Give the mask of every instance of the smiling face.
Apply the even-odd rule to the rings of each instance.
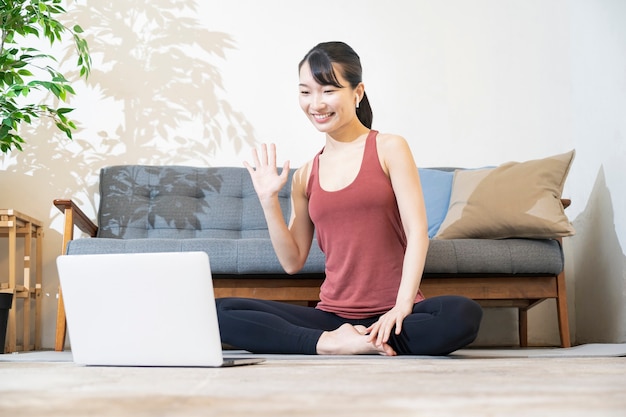
[[[363,95],[363,86],[361,82],[356,88],[352,88],[347,80],[345,80],[338,64],[333,64],[335,84],[320,84],[313,75],[309,63],[305,61],[300,69],[299,98],[300,106],[314,126],[321,132],[332,134],[351,125],[356,122],[360,124],[356,116],[356,103]]]

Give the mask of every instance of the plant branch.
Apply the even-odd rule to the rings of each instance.
[[[23,42],[17,42],[16,38],[43,37],[49,40],[51,47],[54,43],[63,41],[64,35],[69,34],[77,56],[76,66],[80,69],[79,77],[88,77],[91,70],[91,58],[87,42],[81,35],[84,31],[78,24],[69,29],[54,17],[67,13],[61,5],[61,0],[0,0],[0,121],[0,151],[7,154],[13,148],[21,150],[24,140],[19,133],[21,123],[32,124],[36,118],[51,117],[57,128],[71,139],[72,135],[71,131],[76,129],[76,124],[65,116],[73,109],[67,108],[57,108],[48,104],[32,103],[19,107],[16,99],[27,100],[32,90],[41,90],[49,92],[61,101],[66,101],[69,95],[76,94],[69,82],[61,72],[41,62],[47,60],[58,62],[53,55],[42,53],[35,48],[20,46]],[[47,73],[50,79],[44,79],[34,74],[38,71]]]

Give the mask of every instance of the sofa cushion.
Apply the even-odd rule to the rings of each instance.
[[[557,274],[563,270],[563,256],[559,242],[552,240],[512,239],[498,240],[480,239],[432,240],[428,250],[424,274]],[[269,239],[130,239],[87,238],[73,240],[68,243],[68,254],[129,253],[187,251],[205,251],[209,256],[213,274],[274,274],[287,276],[277,260]],[[324,273],[324,257],[315,240],[302,273]]]
[[[452,239],[448,240],[432,240],[429,245],[424,274],[495,274],[499,275],[516,274],[544,274],[557,275],[564,269],[563,253],[559,242],[555,240],[545,239],[536,240],[532,239]]]
[[[446,170],[445,168],[418,168],[426,210],[428,225],[428,232],[429,238],[434,237],[439,229],[447,213],[451,194],[454,171],[453,169]]]
[[[189,251],[205,251],[209,256],[213,274],[270,274],[287,277],[279,263],[270,241],[266,223],[247,171],[242,168],[212,168],[132,166],[105,167],[101,172],[101,201],[99,215],[99,238],[74,240],[68,243],[67,254],[122,253]],[[563,257],[559,242],[552,240],[514,239],[495,240],[484,239],[431,240],[425,267],[425,274],[557,274],[563,269]],[[437,168],[420,170],[429,217],[429,229],[436,226],[437,214],[441,220],[446,199],[450,195],[451,168]],[[320,274],[324,272],[325,258],[315,240],[302,273]],[[290,205],[289,201],[290,183],[278,195],[286,221],[289,216]]]
[[[154,252],[203,251],[208,254],[213,274],[271,274],[286,275],[275,254],[269,238],[261,239],[256,238],[248,239],[215,238],[165,239],[154,238],[136,239],[95,238],[74,239],[68,243],[67,254],[77,255],[85,254],[137,253]],[[325,258],[316,241],[314,241],[307,261],[301,273],[324,273]]]
[[[179,166],[153,166],[130,165],[105,167],[100,171],[100,207],[98,213],[98,238],[122,238],[126,239],[149,238],[179,239],[186,238],[269,238],[264,216],[247,170],[234,167],[214,167],[202,168]],[[285,220],[290,217],[290,184],[293,169],[287,184],[279,194],[279,199]]]
[[[570,152],[542,159],[523,162],[510,162],[494,168],[473,170],[456,170],[454,178],[448,212],[435,238],[441,239],[481,238],[494,239],[512,237],[541,238],[550,238],[574,235],[574,230],[565,213],[560,199],[565,181],[575,153],[572,149]]]

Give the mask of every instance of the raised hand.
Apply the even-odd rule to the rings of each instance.
[[[274,198],[287,182],[289,173],[289,161],[285,162],[280,176],[276,166],[276,148],[274,144],[267,145],[262,143],[259,156],[257,149],[253,149],[253,159],[254,167],[246,161],[243,163],[250,174],[254,188],[262,204]]]

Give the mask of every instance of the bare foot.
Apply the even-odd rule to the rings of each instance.
[[[347,355],[366,354],[395,355],[395,352],[387,343],[380,347],[375,346],[372,342],[367,341],[366,327],[362,326],[353,326],[347,323],[334,330],[324,332],[318,341],[317,346],[317,354],[324,355]]]

